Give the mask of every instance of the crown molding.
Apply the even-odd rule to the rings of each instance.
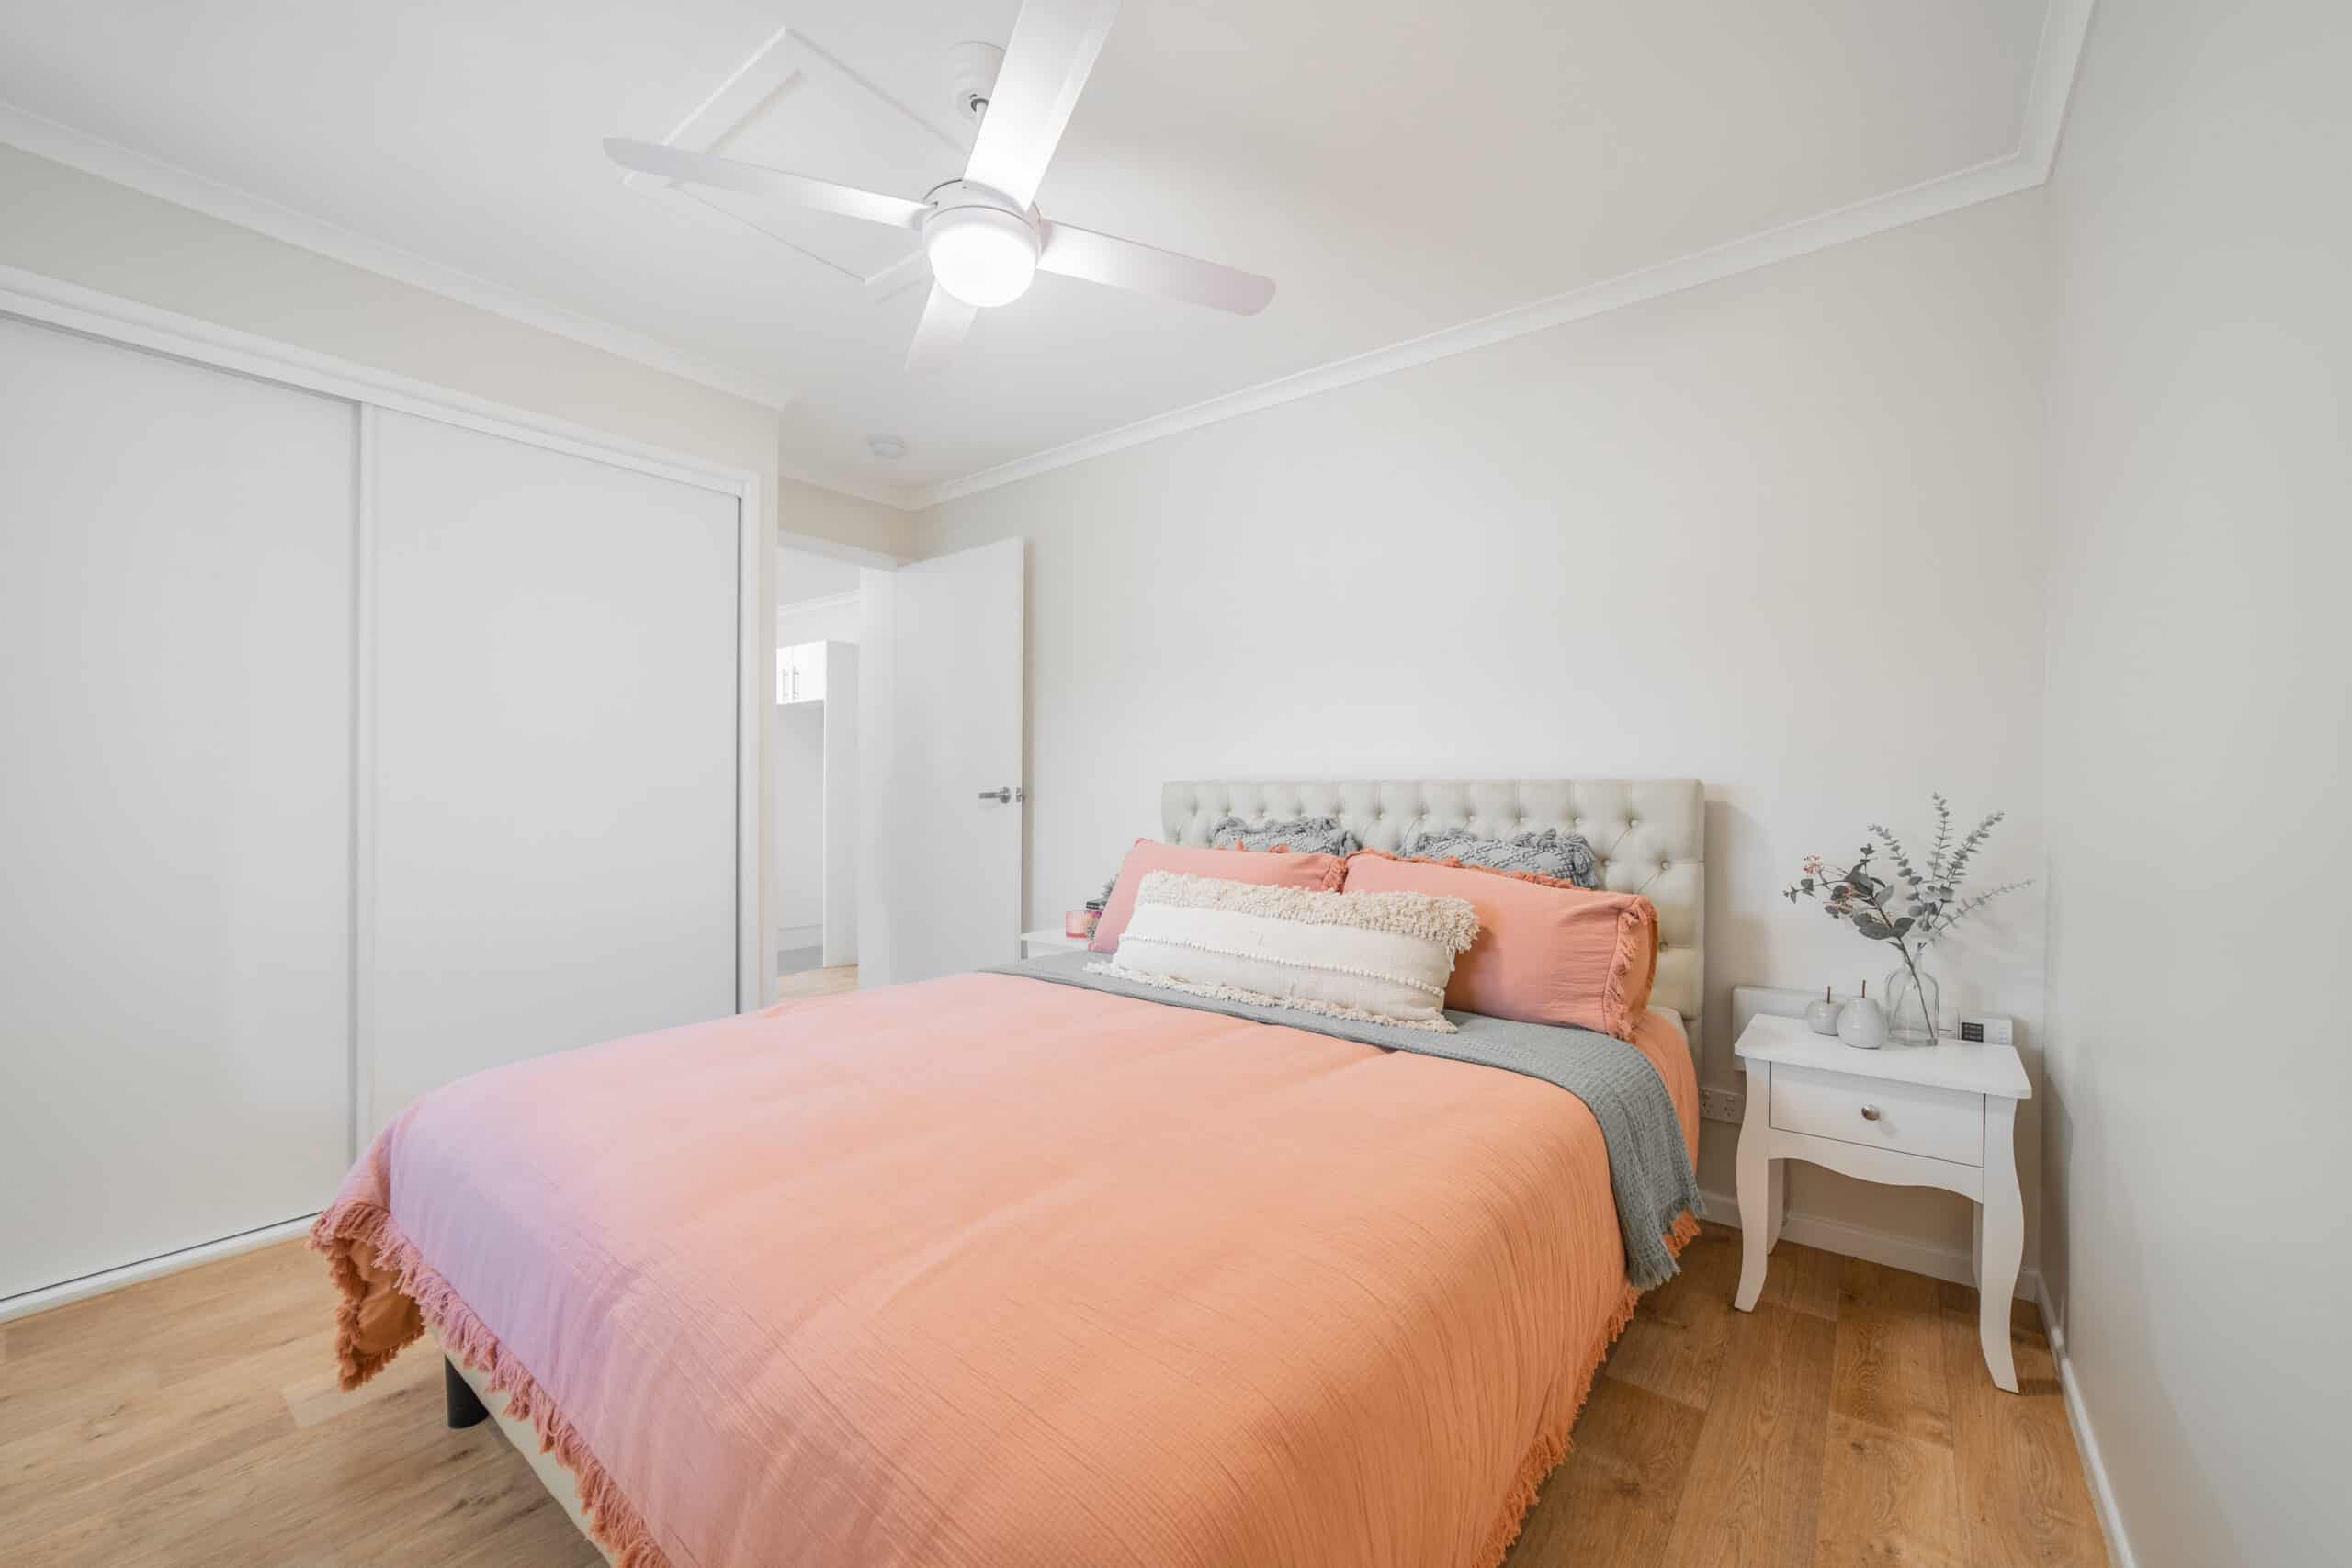
[[[181,207],[670,374],[778,410],[797,400],[797,389],[777,381],[709,361],[650,336],[580,313],[62,125],[0,101],[0,141]]]
[[[2018,152],[2038,171],[2036,185],[2046,181],[2053,168],[2096,0],[2050,0],[2021,121]]]
[[[2046,181],[2052,167],[2094,0],[2050,0],[2014,151],[2004,156],[1939,177],[1362,355],[1347,357],[963,476],[910,491],[910,505],[925,509],[1142,444],[1657,299],[2038,186]]]

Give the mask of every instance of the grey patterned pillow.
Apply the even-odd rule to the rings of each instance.
[[[1228,816],[1212,829],[1211,848],[1269,851],[1283,845],[1292,852],[1346,855],[1363,848],[1360,840],[1333,816],[1310,817],[1272,821],[1253,828],[1238,816]]]
[[[1582,836],[1549,828],[1500,839],[1487,838],[1459,829],[1422,832],[1408,841],[1402,852],[1408,857],[1460,859],[1465,864],[1511,871],[1531,872],[1596,889],[1599,886],[1596,858],[1588,841]]]

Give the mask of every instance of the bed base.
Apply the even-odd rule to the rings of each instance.
[[[532,1423],[507,1415],[508,1393],[486,1390],[487,1374],[469,1369],[447,1354],[435,1337],[434,1345],[444,1351],[447,1414],[451,1427],[469,1427],[484,1419],[514,1449],[575,1528],[606,1562],[614,1562],[613,1549],[594,1537],[574,1474],[548,1450],[543,1448]]]
[[[452,1361],[445,1356],[444,1363],[447,1425],[451,1430],[463,1429],[476,1426],[489,1417],[491,1412]]]

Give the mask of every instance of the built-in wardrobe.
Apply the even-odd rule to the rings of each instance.
[[[415,1097],[466,1073],[565,1047],[732,1012],[748,998],[744,897],[745,735],[764,704],[746,688],[742,482],[418,397],[335,391],[335,376],[166,353],[47,321],[0,314],[0,1314],[145,1263],[285,1226],[322,1208],[356,1151]]]

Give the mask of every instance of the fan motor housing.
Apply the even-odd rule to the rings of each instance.
[[[1002,193],[976,182],[959,179],[944,182],[927,192],[924,199],[932,207],[933,218],[944,212],[974,208],[986,208],[1012,217],[1036,233],[1042,219],[1035,208],[1023,209]]]
[[[1043,246],[1041,222],[1034,208],[1023,209],[1002,193],[973,181],[949,181],[928,193],[931,209],[922,220],[923,241],[935,284],[968,305],[986,308],[1009,303],[1026,290],[1036,270]]]

